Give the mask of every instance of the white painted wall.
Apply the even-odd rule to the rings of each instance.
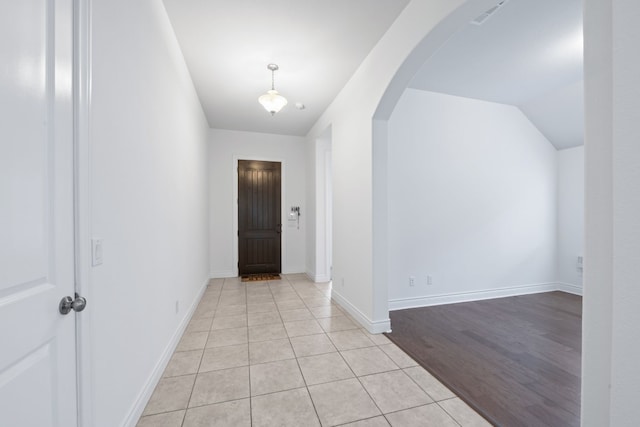
[[[638,336],[640,288],[633,282],[638,276],[640,250],[635,246],[639,241],[640,219],[637,181],[640,123],[637,116],[640,105],[637,92],[638,58],[634,53],[640,37],[638,24],[640,4],[634,0],[617,0],[614,14],[612,0],[585,0],[585,104],[586,218],[582,398],[582,418],[584,426],[633,425],[639,417],[640,406],[636,405],[640,346]],[[385,125],[375,125],[376,132],[372,131],[372,117],[381,123],[388,119],[398,99],[419,66],[459,27],[493,4],[491,0],[446,1],[412,0],[310,132],[309,137],[316,136],[329,125],[333,125],[335,202],[334,261],[335,293],[341,304],[374,332],[387,325],[386,283],[373,275],[374,234],[385,234],[376,220],[386,212],[373,208],[386,192],[371,185],[379,171],[371,167],[373,158],[369,154],[376,146]],[[614,243],[614,210],[619,239]],[[360,214],[360,222],[350,216],[356,208]],[[614,246],[616,257],[616,277],[614,281]],[[619,152],[613,163],[613,147]],[[339,282],[341,277],[347,281],[343,287]],[[615,138],[613,120],[617,118]],[[349,200],[348,193],[357,195]],[[616,337],[612,338],[615,323]]]
[[[89,316],[91,344],[90,371],[92,387],[90,392],[93,427],[134,426],[188,319],[189,311],[197,301],[208,280],[207,125],[181,53],[162,3],[157,1],[94,0],[92,4],[92,105],[90,125],[91,175],[91,233],[104,241],[104,264],[92,269],[87,309],[81,316]]]
[[[640,358],[640,312],[639,308],[640,298],[640,189],[640,91],[638,83],[640,72],[640,56],[637,49],[640,44],[640,3],[631,0],[613,2],[613,43],[611,47],[613,54],[613,173],[613,320],[612,349],[611,426],[634,425],[640,417],[640,409],[637,404],[640,394],[640,367],[637,362]]]
[[[334,205],[333,258],[334,298],[371,332],[382,332],[389,329],[388,306],[386,284],[379,274],[374,276],[373,254],[374,250],[374,224],[374,189],[372,183],[377,172],[373,168],[373,118],[387,119],[398,97],[425,59],[438,49],[457,29],[494,4],[493,0],[412,0],[373,49],[343,89],[307,135],[307,139],[315,138],[328,127],[332,126],[332,137]]]
[[[209,232],[210,248],[210,277],[229,277],[237,275],[237,255],[234,243],[237,239],[237,230],[234,225],[234,185],[237,185],[237,159],[248,159],[278,161],[282,162],[283,191],[282,196],[283,201],[282,268],[284,273],[304,273],[306,269],[306,230],[307,217],[306,196],[306,145],[303,137],[211,129],[209,133],[209,159],[210,228]],[[291,226],[286,219],[291,206],[301,206],[300,229]]]
[[[581,292],[582,286],[582,272],[578,271],[577,260],[578,256],[583,256],[584,234],[584,146],[557,151],[558,165],[558,175],[557,244],[557,280],[563,284],[570,286],[574,292]]]
[[[585,148],[586,204],[585,265],[583,315],[582,426],[633,426],[640,417],[639,397],[640,360],[640,311],[637,306],[640,299],[640,198],[640,101],[637,78],[640,73],[640,59],[636,52],[640,41],[640,3],[634,0],[585,0],[585,78],[586,126]]]
[[[312,279],[316,276],[317,266],[316,262],[317,246],[317,227],[318,217],[321,213],[316,206],[316,196],[317,154],[317,140],[313,139],[305,143],[306,151],[306,163],[305,168],[306,174],[305,178],[306,186],[305,190],[306,194],[306,208],[307,212],[306,219],[306,273],[308,277]]]
[[[331,211],[332,185],[331,162],[331,129],[327,129],[320,137],[307,142],[307,198],[308,210],[312,218],[307,218],[313,223],[308,225],[307,236],[307,275],[316,282],[326,282],[331,280],[331,264],[332,260],[331,251],[331,222],[333,215]]]
[[[388,275],[390,308],[402,308],[442,302],[493,297],[497,289],[507,294],[545,290],[555,282],[556,258],[556,150],[517,107],[411,89],[406,89],[388,123]],[[409,276],[415,277],[415,286],[409,286]],[[432,276],[432,285],[427,284],[427,275]]]

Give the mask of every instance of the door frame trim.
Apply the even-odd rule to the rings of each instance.
[[[75,290],[88,300],[89,309],[76,316],[76,351],[77,413],[78,426],[94,426],[93,411],[93,392],[91,360],[92,303],[93,299],[90,291],[91,265],[91,198],[90,183],[91,169],[90,130],[92,78],[92,55],[91,40],[92,22],[91,18],[92,0],[73,0],[73,101],[74,185],[74,222]]]
[[[326,281],[332,281],[333,250],[333,168],[332,147],[324,150],[324,191],[324,226],[325,264],[324,268]]]
[[[281,242],[281,273],[287,273],[286,248],[286,238],[288,233],[286,224],[284,220],[286,201],[286,194],[285,189],[286,185],[286,163],[284,159],[249,155],[237,155],[233,154],[232,168],[233,196],[232,200],[233,212],[233,226],[231,231],[233,238],[233,263],[232,270],[235,276],[239,276],[238,261],[239,263],[238,216],[238,160],[248,160],[274,162],[280,163],[281,167],[281,221],[282,225]]]

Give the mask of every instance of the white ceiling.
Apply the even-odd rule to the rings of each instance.
[[[163,0],[168,12],[210,126],[217,128],[304,136],[410,0],[335,0],[313,1],[278,0]],[[508,0],[482,25],[467,24],[427,61],[411,82],[409,87],[518,106],[557,149],[581,145],[583,140],[582,45],[582,0]],[[258,103],[257,98],[270,88],[271,76],[266,67],[271,61],[281,66],[275,77],[276,89],[289,100],[289,104],[272,118]],[[297,101],[306,105],[303,111],[295,107]]]
[[[214,128],[294,135],[305,135],[346,83],[366,56],[410,0],[334,0],[312,1],[278,0],[263,1],[251,0],[163,0],[179,42],[210,126]],[[281,69],[275,73],[275,88],[290,101],[287,106],[273,117],[258,104],[257,98],[271,87],[271,75],[266,66],[270,63],[277,63]],[[294,106],[299,101],[307,107],[300,111]]]
[[[584,145],[584,100],[583,81],[581,80],[573,84],[549,91],[518,106],[529,119],[557,149],[564,149]]]
[[[438,92],[518,106],[558,150],[582,144],[584,123],[582,82],[583,76],[582,31],[582,0],[509,0],[481,25],[468,24],[457,33],[433,56],[426,62],[410,84],[411,88]]]

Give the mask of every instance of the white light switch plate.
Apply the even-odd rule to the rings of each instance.
[[[103,261],[103,239],[93,238],[92,241],[92,266],[102,265]]]

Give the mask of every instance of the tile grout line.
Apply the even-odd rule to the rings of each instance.
[[[323,291],[315,284],[310,282],[314,287],[316,292],[322,294],[322,298],[329,301],[329,306],[322,305],[315,307],[310,307],[300,293],[298,289],[302,289],[302,282],[293,282],[283,274],[283,283],[286,287],[272,287],[272,283],[266,280],[266,287],[269,293],[263,292],[251,293],[249,288],[244,284],[236,285],[235,281],[226,278],[222,280],[222,284],[213,288],[209,288],[212,282],[207,285],[206,297],[206,305],[210,304],[212,299],[211,296],[215,295],[215,309],[213,312],[213,317],[208,331],[194,331],[197,332],[207,332],[207,334],[202,352],[199,358],[194,380],[180,424],[183,427],[187,419],[186,414],[192,409],[236,401],[244,400],[244,398],[226,400],[209,404],[205,404],[191,407],[190,405],[198,378],[201,374],[202,365],[204,360],[204,355],[207,350],[207,346],[213,330],[213,323],[216,317],[225,317],[223,316],[217,316],[225,290],[225,285],[231,285],[226,291],[232,291],[227,295],[233,303],[233,293],[244,295],[245,314],[247,337],[247,355],[248,359],[247,363],[249,387],[249,415],[251,424],[253,427],[253,409],[252,405],[254,397],[258,397],[281,393],[304,388],[311,402],[317,421],[320,422],[320,417],[315,402],[311,396],[310,387],[303,373],[300,363],[300,359],[294,349],[292,339],[297,338],[323,335],[328,338],[335,350],[324,353],[310,355],[305,357],[310,357],[334,353],[338,353],[340,358],[360,385],[379,412],[379,414],[371,417],[357,419],[346,423],[362,421],[371,419],[381,416],[389,423],[387,415],[417,408],[435,403],[445,413],[454,420],[457,426],[462,424],[439,403],[455,399],[457,395],[445,399],[437,400],[420,385],[417,381],[404,370],[414,368],[419,368],[419,365],[413,366],[402,367],[385,352],[382,348],[383,344],[388,346],[392,344],[398,348],[392,341],[386,342],[382,344],[367,337],[371,341],[372,345],[363,347],[358,347],[351,349],[339,350],[334,341],[329,334],[334,333],[353,331],[359,331],[366,336],[361,328],[331,331],[330,325],[326,329],[320,325],[323,332],[313,333],[307,333],[293,337],[289,335],[279,306],[276,301],[276,294],[280,294],[279,290],[283,290],[287,294],[289,289],[293,291],[298,299],[302,301],[305,310],[311,313],[312,318],[299,320],[302,321],[315,320],[319,325],[319,319],[331,319],[334,317],[344,317],[353,322],[352,318],[346,314],[339,316],[330,316],[318,318],[312,310],[315,309],[320,312],[324,312],[323,307],[333,307],[333,301],[325,296]],[[292,351],[294,359],[304,385],[301,387],[294,387],[253,396],[253,390],[251,384],[251,368],[254,366],[264,365],[273,362],[263,362],[252,364],[251,359],[250,343],[248,335],[249,331],[249,297],[261,302],[255,302],[254,305],[273,302],[277,314],[281,324],[285,331],[287,341]],[[384,414],[378,404],[373,398],[362,382],[362,378],[390,372],[395,372],[400,371],[412,381],[432,402],[401,409]],[[343,352],[353,350],[363,349],[364,348],[377,348],[389,358],[396,368],[379,372],[374,372],[369,374],[358,376],[344,357]],[[312,386],[327,384],[335,382],[348,380],[352,378],[347,378],[340,380],[328,381],[315,384]],[[172,413],[180,410],[181,409],[166,411],[148,415],[148,416]],[[236,369],[236,367],[228,367],[221,369],[216,369],[206,372],[213,372],[231,369]],[[178,378],[188,376],[193,374],[182,374],[164,378]],[[208,319],[206,316],[198,319],[191,318],[189,322],[202,319]],[[319,298],[311,294],[307,299]],[[226,347],[233,346],[233,344],[230,344],[219,347]],[[271,301],[264,301],[268,295]],[[259,342],[274,341],[272,340],[265,340]],[[175,355],[179,351],[173,351]],[[281,360],[293,360],[290,358]],[[191,350],[185,350],[182,352],[187,352]],[[223,328],[226,329],[236,329],[234,328]]]
[[[181,425],[183,427],[186,420],[186,416],[188,411],[190,407],[191,400],[193,396],[193,392],[200,373],[200,370],[206,349],[206,346],[209,338],[212,325],[211,324],[209,331],[207,331],[207,338],[204,344],[196,372],[193,384],[187,402],[187,406],[185,409],[185,411]],[[221,293],[218,293],[215,306],[216,308],[216,312],[219,302]],[[211,283],[210,281],[207,286],[207,289]],[[207,290],[205,288],[205,296]],[[215,317],[215,310],[214,312],[214,319]],[[190,321],[194,319],[192,318]],[[213,325],[213,318],[212,323]]]
[[[343,361],[353,375],[353,376],[358,382],[367,395],[378,410],[380,414],[373,417],[366,418],[355,420],[350,421],[341,425],[373,418],[382,415],[385,419],[390,424],[386,417],[381,409],[370,394],[369,392],[361,381],[359,376],[357,376],[353,369],[349,364],[344,357],[342,353],[337,347],[329,335],[329,333],[334,332],[342,332],[340,331],[327,331],[323,326],[322,328],[326,336],[328,337],[330,341],[336,348],[337,352],[340,356]],[[315,384],[313,385],[329,384],[337,381],[329,381],[324,383]],[[323,294],[323,298],[328,299],[331,307],[333,303],[331,299],[327,298]],[[311,309],[303,299],[303,301],[310,312]],[[338,380],[339,381],[346,381],[352,378],[346,378],[348,379]],[[375,342],[373,346],[378,347]],[[396,363],[392,361],[394,364]],[[317,317],[316,320],[317,322]],[[373,375],[375,374],[370,374]],[[306,379],[305,382],[306,384]],[[307,388],[308,390],[308,385]],[[313,403],[313,398],[312,401]],[[314,407],[315,409],[315,404]]]
[[[428,396],[432,399],[434,403],[435,403],[439,402],[426,390],[410,375],[405,372],[406,375]],[[416,368],[416,367],[421,368],[424,370],[420,365],[416,366],[412,366],[407,368],[400,368],[404,371],[405,369],[409,369]],[[441,399],[441,401],[448,400],[450,399]]]
[[[454,422],[460,426],[462,426],[462,425],[458,420],[457,418],[453,416],[454,415],[448,412],[444,407],[439,404],[439,402],[435,402],[442,410],[454,420]],[[450,399],[445,399],[448,400],[452,400]],[[451,398],[454,399],[456,398]],[[445,401],[444,399],[443,401]]]
[[[390,424],[389,422],[384,415],[383,411],[381,409],[370,394],[360,379],[351,366],[344,357],[342,353],[343,352],[338,351],[338,353],[342,359],[343,361],[350,370],[362,388],[380,413],[385,419]],[[357,420],[355,421],[359,421],[361,420]]]
[[[291,342],[291,337],[288,336],[288,340],[294,354],[296,363],[298,367],[301,376],[305,385],[305,389],[310,400],[315,414],[319,424],[322,426],[322,422],[319,415],[316,405],[311,395],[311,393],[302,369],[300,365],[299,360],[292,343]],[[298,292],[294,289],[294,290],[300,299]],[[304,299],[303,302],[304,305]],[[288,335],[288,331],[287,334]]]
[[[287,338],[291,347],[291,351],[292,351],[295,358],[296,366],[298,366],[298,370],[300,371],[300,375],[304,384],[304,388],[307,392],[307,397],[308,395],[311,402],[311,406],[313,407],[313,411],[316,415],[316,420],[317,418],[319,424],[322,426],[322,422],[320,419],[320,414],[318,414],[318,408],[316,408],[316,405],[311,396],[311,392],[309,389],[309,384],[307,384],[307,380],[304,376],[300,362],[297,355],[290,337],[287,331]],[[300,295],[296,289],[291,286],[300,299],[302,299]],[[278,314],[280,311],[278,308]],[[302,302],[304,305],[304,300]],[[288,284],[291,285],[291,282]]]
[[[247,341],[247,363],[249,387],[249,415],[250,425],[253,426],[253,399],[251,383],[251,361],[250,357],[249,334],[249,322],[248,297],[247,288],[245,284],[244,289],[246,307]]]
[[[348,363],[344,358],[340,352],[341,356],[347,365],[352,371],[352,372],[355,376],[355,378],[358,382],[367,395],[369,397],[380,413],[380,415],[384,415],[384,413],[375,400],[371,395],[364,385],[360,379],[360,377],[355,374]]]
[[[439,403],[436,401],[417,384],[416,385],[433,401],[429,403],[422,404],[384,413],[364,385],[361,380],[361,378],[385,373],[401,371],[402,372],[413,381],[413,378],[406,374],[403,369],[398,366],[398,369],[389,370],[360,376],[355,375],[355,377],[361,385],[364,390],[381,413],[375,417],[382,415],[389,424],[392,424],[387,417],[387,415],[401,412],[433,404]],[[447,413],[456,423],[456,424],[460,425],[456,419],[447,412]],[[345,361],[351,370],[350,365]],[[366,419],[376,418],[374,417],[370,417]],[[379,344],[375,346],[379,348]],[[363,419],[355,421],[361,421],[365,419]],[[393,363],[397,365],[392,359]],[[355,374],[356,373],[352,371]]]

